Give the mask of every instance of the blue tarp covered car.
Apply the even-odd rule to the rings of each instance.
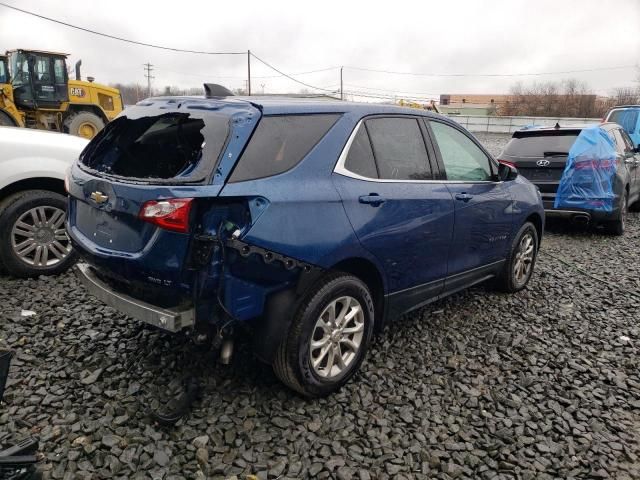
[[[640,200],[640,154],[623,127],[616,123],[609,122],[596,125],[575,126],[533,127],[516,131],[511,140],[499,157],[501,162],[517,167],[518,171],[537,186],[541,194],[547,217],[563,217],[575,223],[603,224],[613,234],[622,234],[624,230],[627,208]]]

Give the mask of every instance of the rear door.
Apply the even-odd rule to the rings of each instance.
[[[511,196],[504,182],[494,180],[498,169],[494,161],[463,131],[448,124],[435,120],[428,121],[432,134],[439,162],[446,175],[446,185],[454,199],[455,213],[454,233],[448,263],[448,276],[445,286],[446,291],[455,290],[487,275],[489,270],[496,267],[497,263],[505,258],[512,232],[512,215]]]
[[[361,243],[383,266],[391,293],[390,307],[399,313],[441,293],[447,269],[447,259],[453,232],[453,201],[445,184],[433,181],[432,164],[434,153],[429,151],[424,140],[425,131],[421,120],[413,117],[372,117],[360,123],[354,132],[337,165],[334,180],[349,218]]]

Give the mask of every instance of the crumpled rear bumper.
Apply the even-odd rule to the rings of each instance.
[[[76,275],[89,292],[104,303],[120,312],[140,321],[171,332],[177,332],[185,328],[193,326],[195,322],[195,312],[193,308],[188,308],[183,310],[165,309],[134,298],[123,293],[116,291],[108,284],[100,279],[87,263],[78,263],[75,268]]]

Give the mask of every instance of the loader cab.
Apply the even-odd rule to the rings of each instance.
[[[27,110],[44,109],[50,109],[59,110],[63,102],[68,102],[68,77],[66,63],[67,54],[41,51],[15,50],[7,53],[15,104],[20,108]]]

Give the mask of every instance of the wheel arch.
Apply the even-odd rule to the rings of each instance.
[[[375,332],[381,331],[386,320],[385,309],[385,287],[383,277],[377,266],[369,260],[361,257],[353,257],[341,261],[334,265],[331,270],[336,271],[340,271],[351,274],[358,278],[367,285],[373,298],[375,311]]]
[[[65,121],[72,115],[79,113],[86,112],[95,114],[103,120],[106,125],[109,121],[104,110],[100,107],[96,105],[92,104],[73,104],[69,104],[64,116],[63,121]]]
[[[300,306],[302,300],[310,289],[324,278],[328,272],[342,272],[355,276],[367,285],[373,298],[375,313],[375,332],[381,331],[386,321],[386,313],[385,290],[383,278],[380,272],[373,262],[361,257],[344,258],[323,271],[312,280],[302,291],[295,287],[290,288],[273,293],[266,300],[262,316],[258,319],[254,331],[253,347],[255,355],[266,363],[272,363],[278,348],[288,334],[295,313]]]
[[[0,189],[0,204],[7,198],[17,193],[32,190],[45,190],[54,192],[62,195],[66,195],[66,193],[63,180],[49,177],[35,177],[16,181]]]
[[[541,240],[542,242],[544,226],[542,218],[538,213],[532,213],[526,218],[525,222],[531,222],[534,226],[536,230],[538,238],[538,249],[540,248]]]

